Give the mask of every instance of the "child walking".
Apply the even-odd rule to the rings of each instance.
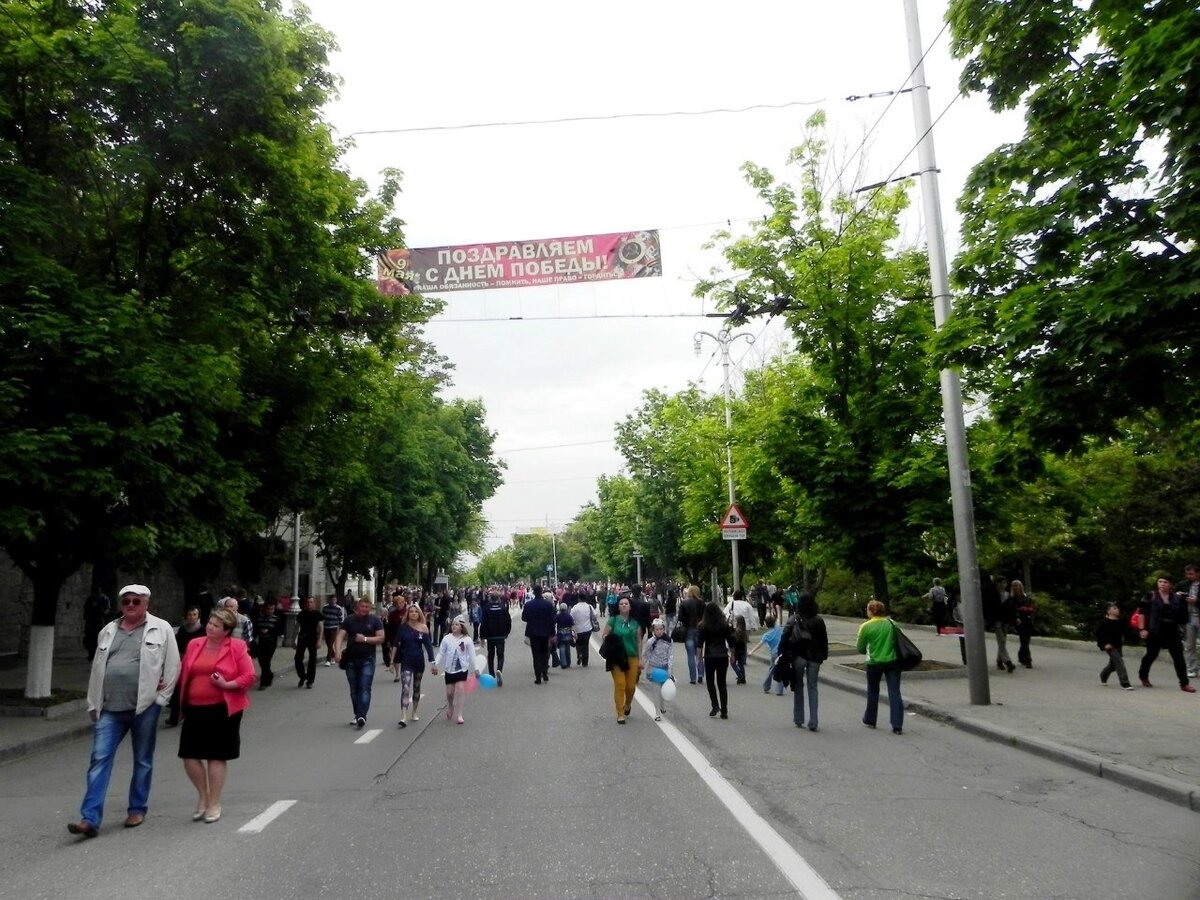
[[[764,620],[764,624],[767,629],[760,638],[759,642],[748,652],[748,656],[754,655],[756,651],[765,646],[769,651],[770,661],[766,677],[763,683],[763,693],[770,693],[775,667],[779,654],[779,648],[782,637],[782,629],[776,626],[776,618],[772,615],[767,615]],[[782,696],[784,692],[784,686],[782,682],[776,682],[776,695]]]
[[[1126,690],[1133,690],[1127,674],[1122,654],[1125,624],[1121,619],[1120,605],[1113,603],[1107,606],[1105,617],[1100,621],[1097,631],[1097,646],[1109,656],[1109,662],[1100,672],[1101,683],[1106,685],[1109,677],[1115,670],[1121,687]]]
[[[458,615],[453,620],[449,633],[441,642],[437,656],[431,670],[436,677],[440,670],[444,673],[446,686],[447,707],[446,714],[447,719],[456,719],[458,725],[464,724],[465,687],[467,679],[475,670],[475,650],[473,641],[467,632],[467,624],[464,616]]]
[[[729,645],[730,649],[730,665],[733,669],[736,677],[735,684],[746,684],[746,668],[748,637],[748,631],[745,617],[740,615],[735,617],[733,624],[733,635]]]
[[[641,662],[643,671],[648,673],[656,669],[665,669],[667,673],[667,680],[658,685],[658,698],[654,720],[660,722],[665,711],[665,701],[663,697],[663,687],[667,682],[674,681],[673,670],[673,644],[666,632],[664,619],[656,618],[651,623],[651,636],[646,642]]]

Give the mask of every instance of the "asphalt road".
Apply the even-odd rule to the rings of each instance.
[[[82,740],[0,766],[0,898],[298,898],[302,897],[607,898],[841,897],[1042,898],[1193,900],[1200,895],[1200,854],[1195,813],[910,714],[902,737],[886,729],[886,699],[877,732],[861,727],[862,699],[839,690],[822,690],[820,733],[794,727],[790,697],[765,696],[756,682],[731,688],[730,720],[709,719],[706,691],[683,680],[663,726],[639,705],[625,726],[615,724],[610,679],[600,665],[554,673],[549,685],[534,686],[527,650],[518,638],[511,645],[504,687],[469,697],[463,727],[441,718],[442,681],[428,676],[420,723],[398,730],[398,688],[381,669],[367,730],[353,730],[344,676],[321,666],[314,690],[297,690],[295,679],[282,672],[269,692],[256,692],[243,726],[243,757],[231,764],[222,822],[191,823],[194,795],[176,758],[177,731],[161,731],[149,819],[139,829],[122,829],[130,753],[121,748],[100,838],[85,841],[68,835],[64,825],[77,817],[90,742]],[[293,802],[268,822],[256,818],[285,801]],[[680,649],[676,672],[687,673]]]

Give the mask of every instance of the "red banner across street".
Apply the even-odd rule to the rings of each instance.
[[[377,262],[377,281],[379,292],[388,295],[397,295],[582,283],[657,276],[663,274],[658,230],[441,247],[391,250],[380,253]]]

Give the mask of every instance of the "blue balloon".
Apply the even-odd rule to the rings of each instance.
[[[668,679],[668,673],[666,669],[659,668],[655,668],[650,671],[648,677],[650,681],[656,684],[664,684]]]
[[[497,681],[495,677],[489,674],[484,673],[479,675],[478,678],[480,686],[485,689],[491,689],[497,686]]]

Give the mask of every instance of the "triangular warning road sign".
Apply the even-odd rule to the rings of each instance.
[[[738,528],[746,528],[748,523],[741,511],[736,504],[731,504],[725,513],[720,523],[721,529]]]

